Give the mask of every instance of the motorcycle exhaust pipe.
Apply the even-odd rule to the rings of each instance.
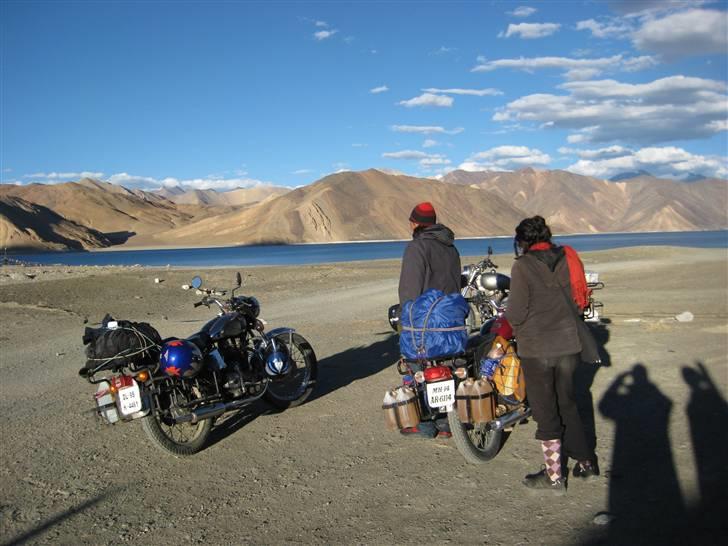
[[[204,407],[194,410],[187,414],[179,416],[174,419],[176,423],[188,423],[195,424],[202,420],[216,417],[224,413],[241,407],[250,403],[252,400],[247,399],[245,400],[240,400],[227,403],[228,404],[222,403]]]
[[[492,430],[502,430],[518,422],[531,416],[531,407],[520,408],[505,414],[491,422],[489,428]]]

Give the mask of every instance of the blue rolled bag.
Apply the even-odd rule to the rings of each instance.
[[[401,328],[400,337],[400,352],[404,358],[411,360],[431,359],[465,352],[467,340],[467,329],[465,322],[469,309],[467,302],[459,293],[446,294],[440,290],[430,289],[415,299],[406,301],[403,305],[400,317]]]

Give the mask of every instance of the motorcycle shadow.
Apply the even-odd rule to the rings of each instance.
[[[356,381],[373,375],[393,365],[400,357],[398,337],[390,333],[383,333],[386,337],[367,346],[355,347],[327,357],[319,361],[319,381],[308,402],[325,396]]]
[[[260,416],[276,412],[274,408],[261,399],[249,405],[244,407],[239,410],[224,414],[216,419],[205,449],[208,449],[217,443],[222,441],[251,423]]]

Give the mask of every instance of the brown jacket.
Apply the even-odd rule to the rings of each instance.
[[[518,345],[518,352],[521,357],[547,358],[579,353],[581,348],[576,326],[575,307],[568,296],[571,292],[568,267],[562,247],[554,247],[548,250],[529,252],[517,259],[512,268],[510,291],[506,313],[506,317],[513,327]]]

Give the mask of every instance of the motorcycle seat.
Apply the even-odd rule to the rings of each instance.
[[[186,340],[192,343],[198,347],[201,352],[205,352],[209,346],[210,340],[210,336],[205,332],[198,332],[186,338]]]

